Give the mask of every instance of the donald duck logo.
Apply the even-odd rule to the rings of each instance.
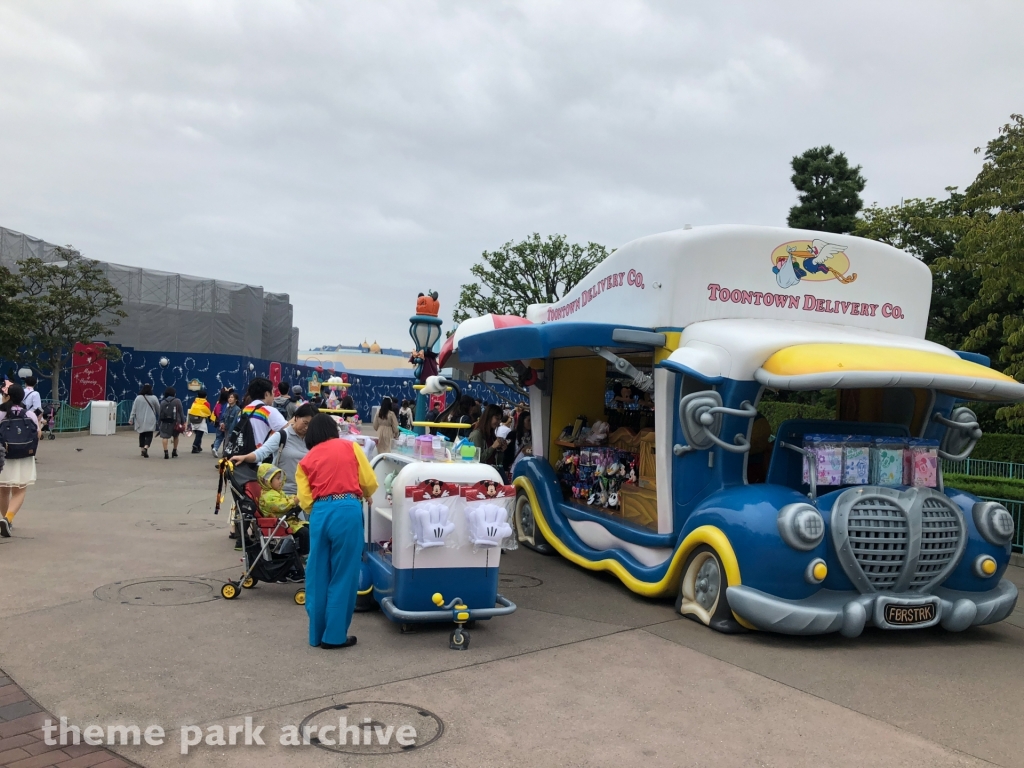
[[[787,242],[777,247],[772,253],[772,269],[781,288],[789,288],[803,281],[825,281],[834,279],[843,284],[849,284],[856,280],[857,273],[846,274],[850,268],[850,260],[846,253],[846,246],[829,243],[820,239]]]

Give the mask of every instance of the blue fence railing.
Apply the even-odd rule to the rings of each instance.
[[[974,476],[1024,480],[1024,464],[1008,462],[974,459],[969,457],[963,461],[955,462],[942,460],[942,473]]]

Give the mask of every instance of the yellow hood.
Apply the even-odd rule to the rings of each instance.
[[[258,467],[257,477],[261,486],[266,489],[270,489],[270,485],[273,478],[278,472],[283,474],[283,470],[273,464],[263,463]]]

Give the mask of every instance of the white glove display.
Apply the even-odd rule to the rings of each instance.
[[[411,526],[412,533],[417,545],[421,548],[428,548],[444,546],[446,536],[455,528],[455,524],[450,520],[450,511],[446,503],[435,501],[424,501],[413,504],[410,508]]]
[[[467,504],[466,513],[470,540],[475,546],[489,548],[500,546],[501,541],[512,534],[512,530],[508,522],[508,513],[504,506],[487,503]]]

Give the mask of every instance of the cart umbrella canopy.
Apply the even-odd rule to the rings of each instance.
[[[504,359],[473,363],[463,361],[460,351],[460,341],[467,337],[499,329],[525,325],[529,325],[530,321],[523,317],[511,315],[496,315],[490,313],[478,317],[468,318],[459,325],[455,332],[446,339],[441,348],[438,360],[440,368],[450,367],[465,371],[468,375],[476,375],[486,371],[501,368],[507,365]]]

